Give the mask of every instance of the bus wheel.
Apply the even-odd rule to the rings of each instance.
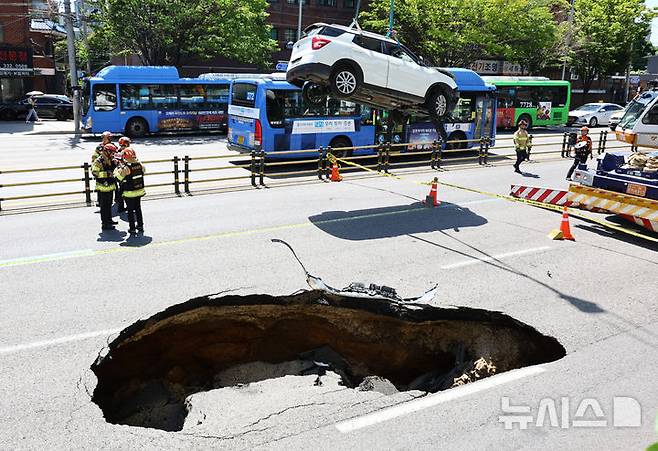
[[[126,125],[126,133],[129,137],[136,138],[140,138],[145,136],[149,131],[148,124],[144,119],[140,118],[131,118]]]
[[[532,120],[530,116],[526,114],[523,114],[518,118],[517,123],[517,128],[518,128],[521,121],[525,121],[527,124],[527,125],[526,129],[529,130],[532,128]]]
[[[335,157],[343,159],[352,156],[352,150],[348,149],[342,149],[340,148],[352,147],[352,143],[346,138],[342,137],[338,137],[331,140],[330,147],[332,148],[332,153]],[[339,150],[333,150],[334,149],[341,149]]]
[[[446,150],[459,150],[467,148],[468,143],[464,142],[450,142],[453,141],[464,141],[467,139],[466,135],[462,132],[455,132],[450,135],[447,143],[446,144]]]
[[[308,82],[304,84],[302,90],[302,94],[305,101],[312,105],[322,105],[325,101],[327,97],[327,92],[325,88],[315,83]]]

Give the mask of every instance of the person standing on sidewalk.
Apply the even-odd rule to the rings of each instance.
[[[514,168],[516,173],[522,173],[520,170],[520,165],[526,158],[527,154],[527,150],[530,139],[529,135],[526,130],[527,124],[523,119],[519,124],[517,131],[513,134],[513,141],[515,146],[516,156],[516,163],[514,164]]]
[[[105,145],[110,144],[115,145],[111,141],[112,134],[108,131],[104,131],[101,135],[101,144],[97,145],[92,154],[91,159],[92,166],[101,154]],[[97,193],[97,197],[96,206],[100,206],[100,202],[98,196],[98,190]]]
[[[100,154],[92,165],[92,173],[96,180],[96,189],[100,206],[100,210],[102,230],[113,230],[116,223],[112,219],[112,206],[113,192],[116,186],[112,172],[113,168],[112,157],[117,148],[112,144],[106,144],[103,148]]]
[[[115,158],[117,165],[121,164],[122,160],[122,152],[131,145],[131,141],[127,136],[123,136],[118,139],[119,148]],[[115,202],[117,205],[117,211],[120,213],[125,212],[126,210],[125,204],[122,191],[123,191],[122,185],[119,182],[115,196]]]
[[[28,124],[33,116],[34,116],[35,120],[35,122],[41,122],[37,114],[36,109],[35,110],[36,101],[34,96],[30,96],[27,101],[29,110],[26,116],[25,123]]]
[[[125,147],[121,153],[122,159],[120,164],[114,171],[114,175],[121,185],[128,215],[129,225],[129,234],[135,234],[144,231],[141,204],[141,198],[145,195],[144,172],[144,166],[139,162],[133,149],[129,147]]]
[[[575,153],[574,161],[567,174],[566,180],[571,181],[571,177],[576,168],[581,164],[586,165],[588,157],[591,159],[593,158],[592,147],[593,149],[592,140],[588,135],[589,129],[585,126],[581,128],[581,135],[574,147]]]

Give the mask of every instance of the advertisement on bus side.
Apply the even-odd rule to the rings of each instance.
[[[177,131],[200,130],[215,130],[220,129],[226,126],[225,110],[167,110],[158,112],[158,131]]]

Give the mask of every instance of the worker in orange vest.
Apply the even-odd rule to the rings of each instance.
[[[566,180],[570,181],[573,173],[578,166],[582,164],[586,166],[588,155],[591,160],[593,158],[592,147],[593,149],[592,140],[588,134],[589,128],[584,125],[581,129],[581,135],[574,147],[575,153],[574,161],[567,174]]]

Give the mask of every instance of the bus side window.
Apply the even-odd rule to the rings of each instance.
[[[658,125],[658,102],[651,107],[651,108],[644,116],[642,119],[642,123],[648,125]]]
[[[117,105],[116,92],[116,84],[97,84],[93,86],[93,95],[94,111],[111,111],[115,109]]]

